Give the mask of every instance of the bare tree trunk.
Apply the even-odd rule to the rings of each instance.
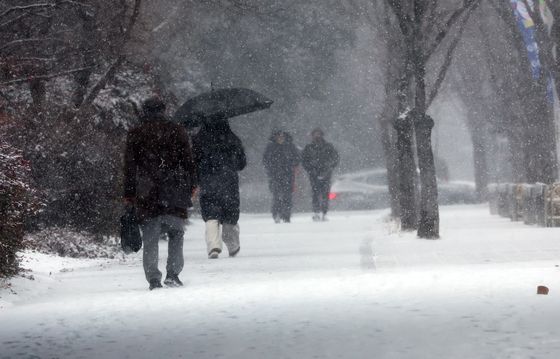
[[[488,193],[488,176],[487,147],[485,133],[485,128],[480,129],[474,127],[471,131],[471,136],[473,147],[474,171],[475,182],[477,197],[478,201],[482,202],[486,201]]]
[[[40,79],[33,79],[29,81],[29,87],[31,95],[33,102],[32,109],[35,115],[43,116],[44,112],[44,106],[46,98],[46,88],[45,81]]]
[[[540,15],[532,11],[530,7],[526,7],[531,14],[536,24],[536,38],[539,44],[539,56],[542,64],[540,73],[536,79],[531,76],[531,65],[528,58],[527,49],[513,13],[507,6],[500,7],[495,5],[494,8],[509,28],[510,40],[520,56],[519,67],[519,74],[523,77],[521,81],[523,85],[520,99],[523,103],[523,117],[516,128],[510,129],[514,133],[513,140],[521,142],[517,144],[513,143],[511,145],[523,148],[525,169],[517,168],[515,172],[516,178],[522,178],[532,183],[538,182],[551,183],[557,179],[557,168],[556,143],[554,120],[551,103],[549,102],[547,89],[549,77],[548,68],[554,67],[551,42],[546,39],[548,35]],[[510,1],[503,0],[505,5]],[[525,176],[519,175],[522,170]],[[527,1],[523,2],[528,5]]]
[[[404,106],[401,100],[406,100],[401,97],[400,86],[402,85],[400,81],[403,73],[406,69],[406,58],[402,54],[407,52],[400,40],[400,36],[396,35],[387,39],[387,57],[385,91],[385,101],[380,125],[382,133],[382,142],[386,163],[392,218],[400,218],[401,212],[399,182],[399,165],[396,140],[396,134],[392,126],[392,124],[399,115],[399,111],[402,111]],[[391,27],[389,19],[385,19],[387,28]]]
[[[528,164],[527,179],[528,183],[536,183],[538,182],[550,184],[556,180],[557,176],[557,168],[556,147],[555,130],[553,121],[552,110],[549,104],[543,102],[547,102],[546,98],[534,99],[537,105],[541,102],[541,104],[534,110],[532,118],[528,119],[527,130],[527,160]],[[547,95],[542,94],[543,97]]]
[[[554,20],[551,30],[550,37],[554,44],[554,56],[555,60],[554,62],[555,72],[558,73],[560,72],[560,2],[553,0],[545,0],[548,6],[552,13]],[[560,86],[560,77],[555,77],[556,86],[557,90]]]
[[[398,181],[398,197],[402,230],[407,231],[416,230],[418,225],[416,193],[416,182],[417,176],[413,148],[414,127],[410,115],[410,84],[412,77],[412,68],[411,55],[412,51],[409,45],[406,51],[405,70],[401,72],[398,85],[397,99],[398,117],[394,120],[393,125],[396,132],[396,161]],[[407,39],[410,45],[410,39]]]
[[[412,122],[409,116],[405,118],[400,118],[393,122],[396,133],[396,156],[398,183],[398,198],[400,211],[401,225],[401,229],[405,231],[412,231],[417,229],[416,193],[415,189],[416,175],[416,168],[414,160],[414,154],[412,150],[413,134],[414,134]]]
[[[439,238],[439,215],[438,196],[434,160],[431,145],[431,134],[434,124],[433,120],[428,116],[424,114],[424,118],[418,116],[415,123],[415,128],[417,144],[418,161],[420,172],[421,193],[420,200],[418,234],[419,238],[434,239]]]
[[[397,160],[396,148],[392,140],[392,129],[389,121],[385,120],[380,123],[382,134],[382,142],[386,164],[388,185],[391,209],[391,216],[394,218],[399,218],[401,214],[399,199],[399,184]]]
[[[76,104],[79,114],[85,113],[93,103],[99,94],[101,90],[103,90],[108,83],[112,81],[117,71],[125,61],[126,57],[124,54],[124,48],[130,39],[134,27],[140,14],[142,4],[142,0],[135,0],[131,16],[126,27],[123,32],[120,46],[120,52],[115,60],[100,79],[97,82],[88,93],[83,95],[83,100],[80,104]]]
[[[527,169],[528,171],[527,156],[526,144],[523,127],[518,129],[514,128],[511,132],[508,137],[508,141],[510,152],[510,160],[512,172],[511,176],[510,181],[518,183],[522,183],[527,182]]]
[[[77,109],[83,102],[87,93],[90,82],[90,78],[92,74],[95,63],[93,54],[95,45],[95,21],[93,17],[89,12],[82,8],[79,11],[79,17],[82,22],[80,46],[82,59],[82,66],[88,69],[78,72],[74,75],[75,87],[72,97],[72,105]]]
[[[426,71],[426,64],[429,58],[430,51],[426,52],[423,46],[426,34],[422,34],[422,24],[428,8],[426,3],[420,0],[414,0],[414,23],[412,36],[414,40],[411,62],[415,80],[415,106],[413,116],[419,172],[421,188],[419,210],[418,237],[428,239],[439,239],[439,218],[438,197],[435,166],[431,140],[431,135],[434,124],[433,119],[426,114],[427,108],[427,100],[425,79]]]
[[[425,69],[424,58],[417,53],[415,60],[416,96],[415,100],[416,106],[413,116],[417,150],[418,162],[420,173],[421,193],[419,211],[418,236],[421,238],[434,239],[439,238],[439,214],[437,185],[434,158],[432,149],[431,136],[432,130],[434,126],[434,122],[432,118],[426,115],[426,106]]]
[[[87,90],[90,83],[90,78],[93,71],[91,70],[84,70],[79,72],[74,76],[75,88],[72,97],[72,103],[74,107],[79,107],[83,102],[87,93]]]

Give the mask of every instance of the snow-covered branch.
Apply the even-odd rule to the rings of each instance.
[[[0,85],[6,86],[21,83],[27,82],[31,80],[43,80],[60,77],[69,75],[86,70],[92,69],[94,67],[84,67],[82,68],[78,68],[51,74],[31,76],[24,78],[16,79],[4,82],[0,82]]]
[[[449,32],[461,18],[461,17],[466,11],[471,10],[476,7],[480,4],[481,0],[467,0],[463,6],[455,10],[445,23],[444,25],[435,36],[431,44],[427,44],[427,50],[423,53],[427,60],[433,55],[441,43],[445,38]]]
[[[108,82],[112,80],[118,68],[121,66],[125,59],[125,57],[122,53],[131,36],[134,27],[140,14],[142,2],[141,0],[135,0],[135,1],[131,17],[128,22],[124,30],[119,48],[120,49],[120,53],[117,58],[97,83],[93,87],[83,101],[79,106],[79,112],[83,112],[87,107],[91,106],[101,90],[106,86]]]
[[[469,8],[466,14],[463,18],[460,24],[456,34],[448,48],[445,55],[443,64],[441,66],[432,89],[429,94],[426,105],[428,109],[436,97],[448,71],[453,59],[453,55],[462,37],[463,33],[470,18],[472,14],[479,6],[480,2],[477,2],[473,7]]]
[[[53,41],[56,42],[56,41],[61,42],[62,40],[58,38],[44,37],[40,38],[40,37],[36,38],[27,38],[14,40],[7,43],[1,46],[0,47],[0,51],[1,51],[12,46],[29,43],[37,43]]]
[[[54,3],[37,3],[39,4],[34,4],[19,6],[15,6],[8,9],[1,13],[0,12],[0,17],[3,17],[8,15],[13,12],[31,10],[41,8],[50,8],[56,6]]]

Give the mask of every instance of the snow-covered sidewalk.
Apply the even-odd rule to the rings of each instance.
[[[35,255],[28,258],[36,280],[17,279],[12,283],[17,296],[4,289],[0,293],[0,358],[393,358],[559,358],[560,352],[560,230],[531,227],[489,215],[485,206],[461,206],[442,208],[442,241],[428,241],[415,238],[414,234],[395,234],[383,211],[333,213],[327,223],[313,223],[308,215],[297,215],[291,224],[275,225],[268,216],[244,215],[241,220],[242,248],[238,258],[206,259],[202,223],[198,221],[188,228],[185,245],[186,266],[181,276],[186,285],[182,288],[148,291],[141,267],[141,254],[131,256],[126,262],[65,260]],[[535,295],[538,284],[550,287],[550,296]],[[166,249],[162,242],[161,255],[163,269]]]

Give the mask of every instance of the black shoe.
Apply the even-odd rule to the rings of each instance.
[[[165,280],[164,279],[164,284],[169,287],[179,287],[184,285],[178,277],[178,275],[168,274],[167,273]]]
[[[151,279],[149,283],[149,290],[153,290],[158,288],[162,288],[162,285],[159,279]]]
[[[237,248],[237,249],[229,253],[230,258],[231,257],[234,257],[239,253],[240,249],[240,247]]]

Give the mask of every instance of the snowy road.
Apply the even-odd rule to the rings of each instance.
[[[292,224],[275,225],[268,216],[242,216],[242,251],[236,259],[206,260],[202,222],[189,227],[185,244],[186,265],[181,277],[185,283],[184,288],[147,291],[139,254],[124,263],[108,263],[76,261],[36,263],[32,260],[26,265],[35,268],[35,281],[16,279],[13,284],[18,296],[0,291],[0,358],[540,358],[560,358],[560,230],[531,227],[488,215],[485,206],[446,207],[442,211],[442,241],[419,240],[412,234],[392,233],[391,225],[384,221],[385,212],[333,213],[328,223],[313,223],[308,216],[296,216]],[[536,286],[543,284],[552,288],[549,296],[536,296]]]

